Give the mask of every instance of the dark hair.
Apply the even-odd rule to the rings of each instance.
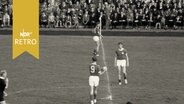
[[[132,104],[134,103],[128,102],[125,104]]]
[[[123,43],[122,42],[118,42],[118,45],[121,45],[119,44],[123,45]]]
[[[97,61],[97,57],[95,56],[93,56],[92,59],[93,62],[96,62]]]
[[[4,70],[0,71],[0,76],[3,76],[6,72],[7,71]]]

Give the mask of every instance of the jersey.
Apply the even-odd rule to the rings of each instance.
[[[117,60],[126,60],[127,56],[126,58],[127,52],[127,50],[123,48],[124,49],[119,49],[115,52],[116,54]]]
[[[4,93],[6,85],[5,80],[2,78],[0,78],[0,101],[4,101]]]
[[[92,64],[89,66],[90,76],[99,76],[100,66],[95,64]]]

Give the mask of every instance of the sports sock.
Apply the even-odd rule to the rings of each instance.
[[[93,100],[91,100],[91,104],[94,104]]]
[[[90,100],[93,101],[93,95],[90,95]]]
[[[98,94],[94,94],[94,99],[96,99],[97,95]]]
[[[124,78],[125,79],[127,79],[127,75],[124,73],[123,72]]]
[[[121,80],[121,79],[119,79],[118,81],[120,84]]]

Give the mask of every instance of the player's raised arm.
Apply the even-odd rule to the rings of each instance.
[[[103,38],[102,31],[102,20],[103,12],[100,12],[99,22],[100,20],[99,27],[99,34],[100,38]]]

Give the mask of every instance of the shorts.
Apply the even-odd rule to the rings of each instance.
[[[6,102],[4,101],[0,101],[0,104],[6,104]]]
[[[99,84],[99,76],[89,76],[89,85],[91,86],[95,86],[96,88]]]
[[[117,66],[120,67],[125,67],[126,65],[126,60],[117,60]]]
[[[97,42],[101,39],[100,38],[99,36],[93,36],[93,41]]]

